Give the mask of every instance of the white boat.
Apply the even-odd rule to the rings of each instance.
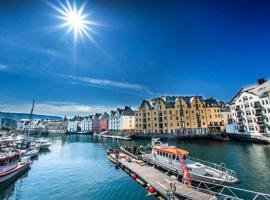
[[[32,158],[37,156],[39,152],[39,148],[33,147],[31,147],[25,150],[21,150],[22,156],[24,157],[28,157]]]
[[[200,181],[209,183],[225,185],[230,185],[235,184],[240,182],[238,178],[236,177],[236,173],[232,170],[226,168],[224,164],[217,165],[217,164],[190,157],[188,151],[171,146],[162,143],[157,139],[152,139],[151,152],[146,154],[142,155],[144,161],[154,165],[172,172],[183,177],[183,181],[188,180],[186,181],[191,181],[200,182]]]
[[[4,182],[14,177],[29,167],[32,162],[32,161],[29,160],[29,158],[23,158],[21,159],[21,155],[19,150],[18,149],[10,148],[5,150],[0,151],[0,183]]]
[[[40,149],[47,149],[53,144],[51,143],[46,139],[42,138],[41,138],[39,140],[38,138],[35,142]]]

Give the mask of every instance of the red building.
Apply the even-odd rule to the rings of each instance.
[[[93,116],[92,121],[92,129],[93,133],[99,133],[105,131],[109,130],[108,129],[108,124],[109,116],[105,111],[104,113],[100,114],[102,113],[97,113]]]
[[[99,118],[99,132],[108,131],[109,117],[109,116],[105,111]]]

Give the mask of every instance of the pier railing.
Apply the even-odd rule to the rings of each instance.
[[[231,200],[242,200],[246,199],[253,200],[270,200],[270,195],[268,194],[258,192],[250,190],[240,188],[229,186],[222,185],[218,184],[215,184],[207,182],[199,182],[198,186],[192,186],[195,191],[200,191],[218,197],[218,199]]]
[[[235,171],[230,169],[226,168],[226,164],[224,163],[222,163],[218,165],[219,164],[209,162],[201,159],[188,156],[187,159],[189,159],[193,161],[198,162],[202,164],[215,169],[220,171],[225,172],[231,176],[236,177],[236,175],[237,175]]]

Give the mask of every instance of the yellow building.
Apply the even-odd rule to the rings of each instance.
[[[136,112],[135,110],[135,133],[178,133],[189,130],[212,131],[218,131],[222,130],[223,125],[220,113],[220,108],[216,100],[211,98],[205,100],[200,96],[164,96],[152,99],[149,101],[143,100],[140,106]]]

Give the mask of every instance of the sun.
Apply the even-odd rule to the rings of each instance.
[[[84,10],[86,6],[86,2],[79,7],[76,4],[74,0],[73,4],[71,3],[69,2],[71,1],[65,0],[65,4],[59,1],[59,5],[58,8],[55,4],[49,3],[50,6],[58,12],[57,18],[61,19],[63,22],[57,26],[59,27],[57,28],[65,28],[67,29],[67,33],[73,33],[74,41],[76,42],[79,36],[81,38],[88,37],[90,40],[94,42],[94,40],[92,36],[91,37],[91,33],[95,33],[91,26],[93,25],[97,25],[96,23],[88,19],[89,13],[84,13]]]

